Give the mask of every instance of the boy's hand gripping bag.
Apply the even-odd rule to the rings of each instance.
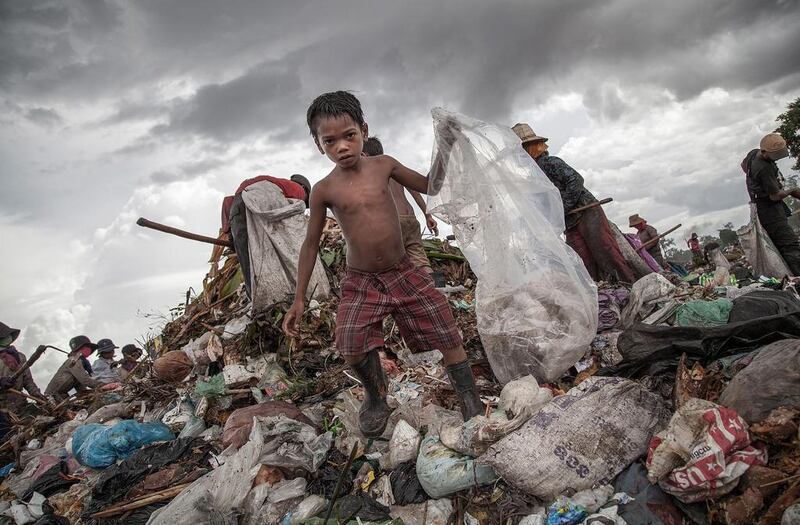
[[[596,333],[598,318],[597,288],[579,257],[565,242],[562,235],[565,228],[563,207],[559,192],[521,145],[519,139],[510,128],[483,122],[435,107],[432,113],[436,139],[429,185],[428,209],[445,218],[451,225],[460,247],[478,278],[476,297],[477,328],[494,373],[502,384],[531,373],[542,383],[557,379],[583,356]]]

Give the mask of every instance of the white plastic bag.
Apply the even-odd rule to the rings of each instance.
[[[620,321],[620,326],[624,328],[629,328],[639,320],[647,316],[652,309],[647,307],[652,303],[661,300],[666,300],[674,291],[676,287],[668,280],[663,276],[657,273],[652,273],[636,281],[632,287],[628,303],[623,309]]]
[[[422,438],[417,430],[410,425],[404,420],[400,420],[395,427],[390,441],[389,448],[388,461],[386,468],[391,469],[396,467],[401,464],[416,458],[418,449]]]
[[[456,137],[443,170],[434,169],[429,185],[428,209],[445,217],[452,226],[460,247],[478,278],[476,297],[477,328],[493,371],[502,384],[528,374],[545,381],[555,380],[584,355],[596,332],[598,315],[596,286],[576,253],[564,243],[562,235],[565,228],[563,208],[559,192],[520,145],[520,140],[509,127],[489,124],[438,108],[432,111],[437,145],[445,144],[449,135]]]

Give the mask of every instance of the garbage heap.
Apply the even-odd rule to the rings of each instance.
[[[652,274],[629,286],[600,282],[598,293],[598,333],[583,357],[559,379],[546,383],[528,375],[500,384],[494,376],[476,328],[475,276],[457,248],[436,239],[424,241],[435,271],[443,273],[446,293],[460,328],[488,412],[463,423],[438,351],[412,355],[391,319],[386,319],[382,362],[390,378],[389,403],[395,409],[383,437],[368,440],[358,430],[358,410],[364,391],[337,353],[333,338],[337,299],[308,303],[299,339],[287,340],[279,328],[289,300],[252,317],[234,255],[208,275],[201,294],[147,346],[149,356],[118,390],[79,394],[60,406],[42,406],[17,422],[3,449],[0,519],[7,523],[296,524],[348,523],[437,524],[700,524],[797,523],[800,495],[800,305],[793,282],[692,284],[673,275]],[[320,252],[334,291],[344,271],[344,242],[336,226],[327,227]]]

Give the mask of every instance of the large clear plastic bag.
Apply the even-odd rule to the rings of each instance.
[[[554,381],[581,358],[596,334],[598,315],[597,289],[579,257],[564,241],[562,235],[565,228],[563,207],[559,192],[521,146],[519,138],[508,127],[486,123],[436,107],[432,112],[436,138],[435,160],[441,151],[446,162],[442,165],[434,161],[429,188],[428,209],[446,219],[452,226],[460,247],[478,278],[477,291],[477,328],[493,371],[502,384],[530,373],[541,381]]]

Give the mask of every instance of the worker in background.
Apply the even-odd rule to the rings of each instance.
[[[26,361],[26,356],[18,351],[13,344],[20,334],[20,330],[8,326],[0,322],[0,408],[14,412],[18,417],[30,407],[26,397],[7,391],[11,389],[19,391],[25,390],[31,396],[42,398],[42,393],[33,378],[29,368],[14,380],[10,379],[14,374]]]
[[[699,241],[697,233],[692,233],[691,238],[686,242],[689,248],[692,256],[692,263],[695,268],[702,266],[704,264],[705,260],[704,254]]]
[[[560,158],[549,155],[547,143],[548,139],[535,134],[528,124],[518,123],[512,128],[522,142],[522,146],[560,192],[564,208],[567,244],[580,256],[593,280],[608,280],[613,277],[624,282],[633,283],[635,279],[634,273],[625,260],[612,232],[604,212],[599,205],[578,213],[569,213],[574,209],[585,206],[598,200],[584,187],[584,181],[581,175]]]
[[[88,358],[97,347],[86,335],[79,335],[71,339],[69,343],[71,352],[66,360],[59,368],[46,388],[45,393],[48,397],[52,397],[55,401],[60,402],[69,397],[69,392],[73,389],[79,392],[88,389],[95,389],[104,385],[92,377],[92,368]]]
[[[390,180],[389,187],[400,221],[402,239],[409,258],[413,264],[431,274],[438,287],[445,286],[444,277],[433,271],[422,241],[422,232],[420,224],[411,205],[406,198],[406,189],[394,180]],[[432,215],[428,213],[426,203],[419,192],[409,190],[410,194],[425,216],[427,226],[434,235],[438,235],[438,224]],[[379,138],[373,136],[368,138],[364,143],[362,155],[373,157],[385,154]]]
[[[658,234],[657,230],[638,215],[637,213],[629,217],[629,227],[637,229],[637,235],[643,246],[650,241],[658,238]],[[662,250],[660,245],[660,241],[656,241],[646,249],[649,253],[662,269],[669,269],[664,258]]]
[[[139,348],[132,344],[125,344],[122,348],[123,359],[119,362],[118,374],[120,379],[123,380],[139,365],[139,358],[143,355],[143,351]]]
[[[248,179],[241,183],[234,194],[223,199],[222,212],[222,223],[221,238],[227,239],[232,237],[234,247],[243,275],[243,279],[248,296],[252,297],[251,282],[251,264],[249,250],[246,207],[242,194],[248,187],[260,183],[268,183],[277,187],[286,199],[296,199],[304,202],[307,209],[311,190],[311,184],[304,176],[296,174],[286,179],[264,175]]]
[[[800,198],[800,188],[795,187],[789,188],[784,187],[785,182],[776,162],[790,155],[785,141],[779,133],[769,133],[761,139],[759,148],[751,150],[742,162],[741,166],[746,175],[746,185],[751,202],[755,204],[759,221],[794,276],[800,276],[800,240],[787,221],[792,212],[783,200],[789,196]]]
[[[115,351],[118,347],[109,339],[100,339],[97,344],[97,351],[98,357],[92,365],[92,377],[96,380],[104,384],[116,383],[119,382],[119,375],[112,369],[115,365],[114,358]]]

